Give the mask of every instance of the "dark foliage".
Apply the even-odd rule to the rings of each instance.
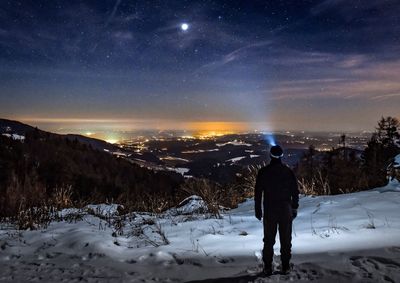
[[[382,117],[378,124],[376,131],[371,138],[362,156],[363,162],[363,171],[366,175],[368,179],[368,183],[369,187],[375,187],[384,185],[386,182],[386,169],[393,157],[400,153],[400,144],[398,144],[400,137],[400,123],[396,118],[390,117]]]
[[[327,152],[317,152],[314,147],[310,146],[309,150],[305,154],[297,166],[296,170],[301,186],[302,193],[319,195],[324,194],[338,194],[358,191],[367,188],[364,175],[361,169],[361,159],[359,158],[360,152],[356,150],[344,147],[336,149],[333,149]]]
[[[387,167],[396,155],[400,153],[399,143],[400,135],[399,131],[400,127],[399,121],[395,118],[391,117],[382,117],[375,131],[363,152],[352,149],[345,146],[345,135],[341,136],[342,147],[326,152],[318,152],[312,145],[304,155],[297,167],[297,173],[303,192],[310,194],[335,194],[351,192],[382,186],[387,183]]]
[[[150,202],[158,200],[148,198],[149,195],[167,198],[172,202],[176,196],[176,191],[184,180],[180,175],[172,172],[155,172],[131,163],[123,158],[117,158],[108,153],[93,149],[90,145],[84,144],[75,139],[71,140],[62,136],[48,133],[36,129],[25,133],[26,137],[24,142],[17,141],[0,135],[0,216],[9,216],[14,215],[21,209],[21,205],[27,207],[40,205],[54,195],[57,188],[70,186],[72,190],[72,201],[77,202],[103,202],[107,200],[129,204],[133,209],[150,207]]]

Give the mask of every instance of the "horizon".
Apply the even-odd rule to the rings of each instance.
[[[55,129],[69,127],[75,132],[83,128],[90,132],[96,127],[119,130],[147,129],[230,132],[259,130],[320,131],[373,131],[377,121],[383,116],[399,117],[400,93],[400,55],[399,23],[400,5],[394,1],[366,1],[362,3],[336,0],[297,2],[269,2],[235,3],[231,1],[175,1],[146,3],[138,1],[75,1],[66,3],[58,0],[34,5],[28,1],[0,3],[0,116]]]
[[[303,136],[314,137],[318,136],[323,137],[338,138],[343,134],[349,137],[359,137],[371,135],[374,131],[319,131],[278,129],[273,130],[263,129],[254,129],[250,130],[246,129],[242,129],[232,130],[232,127],[222,128],[230,123],[225,124],[221,122],[217,122],[211,126],[207,123],[200,128],[164,129],[150,128],[132,129],[124,127],[120,128],[118,127],[120,120],[111,121],[115,124],[106,125],[111,120],[101,120],[95,121],[89,118],[83,121],[89,124],[82,123],[79,119],[70,119],[62,121],[80,125],[74,128],[64,123],[64,127],[58,127],[61,120],[41,121],[41,123],[30,123],[30,121],[22,120],[18,121],[45,131],[63,135],[68,135],[68,134],[85,136],[91,138],[102,140],[112,144],[124,144],[124,142],[135,140],[166,140],[197,139],[202,140],[228,137],[233,136],[262,135],[267,142],[271,144],[271,137],[273,142],[277,141],[278,137],[291,136]],[[123,120],[130,125],[131,121]]]
[[[200,134],[202,132],[214,132],[218,135],[224,134],[238,134],[258,132],[272,132],[276,133],[281,132],[287,133],[296,132],[321,133],[374,133],[378,119],[374,126],[369,129],[347,128],[348,129],[340,128],[328,129],[300,128],[296,129],[290,128],[285,128],[267,127],[268,123],[258,122],[251,123],[230,121],[194,121],[190,122],[174,121],[143,120],[123,119],[86,119],[44,118],[28,118],[0,117],[2,118],[21,122],[40,129],[60,133],[67,131],[72,134],[84,131],[104,131],[111,130],[117,132],[144,132],[148,131],[169,132],[187,132]]]

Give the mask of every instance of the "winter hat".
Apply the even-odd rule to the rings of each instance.
[[[276,145],[272,147],[271,146],[270,153],[271,158],[276,158],[276,159],[284,157],[283,156],[283,152],[282,148],[278,145]]]

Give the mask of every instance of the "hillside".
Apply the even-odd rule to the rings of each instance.
[[[104,151],[103,145],[108,146],[106,142],[75,136],[65,136],[47,132],[13,121],[1,120],[0,151],[0,216],[14,215],[20,205],[38,205],[49,199],[61,189],[68,189],[73,201],[86,203],[86,201],[99,202],[114,199],[137,208],[140,201],[149,202],[148,196],[153,194],[168,195],[171,200],[175,197],[176,191],[183,179],[181,175],[173,172],[155,172],[141,167],[122,158],[118,158]]]
[[[16,121],[5,119],[1,119],[0,117],[0,134],[4,134],[8,133],[15,134],[23,136],[25,136],[26,133],[31,132],[36,129],[35,128],[35,127]]]
[[[76,140],[83,144],[90,145],[93,149],[115,151],[120,150],[118,146],[108,143],[102,140],[75,134],[70,134],[62,135],[44,131],[29,125],[16,121],[5,119],[0,119],[0,135],[9,134],[15,134],[19,136],[26,136],[26,134],[30,134],[34,131],[36,131],[42,135],[46,135],[56,137],[66,138],[72,141]]]

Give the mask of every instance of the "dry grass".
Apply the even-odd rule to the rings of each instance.
[[[47,227],[51,220],[57,218],[56,211],[63,208],[71,207],[73,206],[72,197],[72,187],[60,187],[55,189],[53,193],[49,195],[46,188],[36,181],[33,176],[24,176],[19,178],[15,175],[13,175],[9,184],[5,190],[5,193],[0,196],[0,221],[3,220],[9,221],[15,224],[16,228],[21,230],[30,229],[37,229]]]
[[[245,198],[249,198],[254,197],[254,190],[258,173],[259,170],[266,165],[264,162],[263,164],[255,165],[250,165],[243,174],[242,178],[239,181],[236,185],[238,190],[240,190],[243,197]]]
[[[329,183],[326,177],[323,176],[322,171],[318,170],[316,175],[310,180],[312,181],[306,181],[303,177],[302,179],[298,181],[299,185],[300,192],[303,194],[308,195],[327,195],[331,194]]]
[[[53,205],[58,209],[61,209],[70,207],[73,205],[72,196],[73,190],[71,184],[70,186],[64,187],[59,187],[54,190],[52,201]]]
[[[222,203],[221,194],[221,187],[219,184],[211,182],[210,180],[201,178],[191,178],[186,180],[181,189],[189,195],[197,195],[201,197],[206,203],[208,212],[217,218],[221,218],[220,211],[220,204]]]

